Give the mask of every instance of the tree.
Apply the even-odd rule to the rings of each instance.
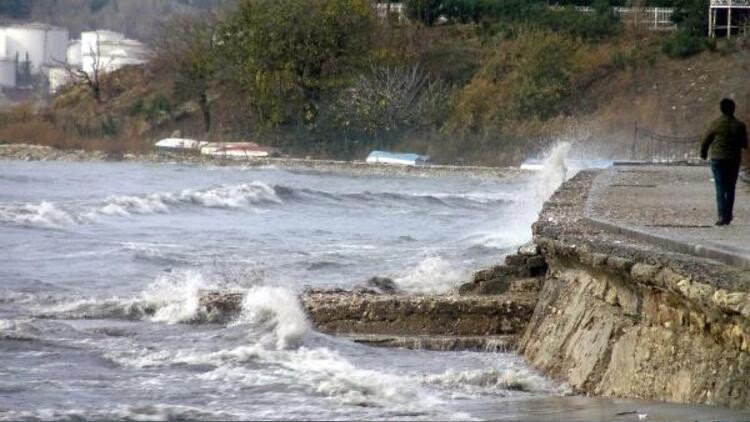
[[[692,35],[702,37],[707,33],[708,27],[708,20],[709,0],[673,0],[675,11],[673,18],[674,22],[683,30]]]
[[[84,63],[83,67],[79,68],[64,62],[58,62],[67,72],[72,83],[81,84],[88,87],[97,103],[102,103],[106,100],[104,95],[105,87],[105,80],[104,75],[111,64],[111,59],[107,59],[102,56],[98,36],[96,47],[89,45],[89,57],[91,57],[91,66],[89,67]]]
[[[411,19],[418,20],[431,27],[438,19],[444,11],[444,0],[407,0],[405,5],[407,16]]]
[[[174,82],[174,91],[177,97],[183,100],[192,100],[196,101],[202,113],[205,131],[209,132],[211,128],[211,113],[210,94],[218,75],[219,65],[219,59],[217,54],[219,22],[215,15],[206,13],[176,15],[162,25],[158,35],[153,43],[153,58],[152,63],[158,71],[163,71],[172,75]]]
[[[444,84],[432,78],[415,64],[410,67],[374,67],[367,73],[360,76],[349,89],[342,91],[330,108],[339,130],[350,133],[355,136],[361,136],[378,139],[395,139],[403,132],[408,130],[429,128],[439,125],[445,117],[445,113],[449,99],[449,92]]]
[[[356,68],[361,67],[369,53],[376,21],[372,7],[366,0],[243,0],[224,26],[221,43],[224,57],[234,83],[242,89],[261,121],[272,126],[297,120],[309,123],[314,120],[321,92],[344,85]]]

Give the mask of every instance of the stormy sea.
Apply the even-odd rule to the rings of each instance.
[[[637,414],[648,414],[648,418],[690,419],[740,417],[727,409],[572,396],[566,386],[528,368],[517,354],[494,352],[448,352],[375,348],[316,332],[308,321],[296,295],[305,288],[354,288],[373,276],[391,277],[403,291],[424,294],[449,292],[476,270],[499,261],[531,238],[531,226],[544,200],[571,174],[562,168],[554,153],[542,171],[509,180],[467,174],[433,177],[366,175],[343,172],[295,171],[273,168],[217,167],[136,163],[0,162],[0,419],[410,419],[529,419],[536,420],[607,419],[638,420]],[[241,315],[227,324],[195,324],[199,293],[206,288],[248,292]]]

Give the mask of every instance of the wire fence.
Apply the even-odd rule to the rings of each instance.
[[[631,160],[654,162],[665,162],[694,161],[700,159],[699,136],[695,136],[681,137],[661,134],[651,129],[645,127],[641,127],[636,124],[634,128],[633,142],[631,148]]]

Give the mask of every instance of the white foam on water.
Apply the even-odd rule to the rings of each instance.
[[[468,273],[457,268],[457,266],[438,256],[432,256],[426,258],[419,262],[416,266],[403,276],[393,279],[400,289],[408,293],[427,294],[441,294],[450,292],[454,289],[463,281],[467,278]]]
[[[429,394],[413,382],[410,378],[388,373],[358,368],[336,352],[325,348],[302,348],[285,354],[279,364],[296,372],[301,380],[311,387],[315,393],[323,396],[330,397],[349,405],[395,407],[403,411],[422,411],[440,403],[439,399]]]
[[[262,204],[280,204],[282,201],[272,187],[264,183],[256,181],[249,183],[200,190],[186,189],[179,192],[167,193],[157,193],[142,195],[121,195],[109,196],[101,202],[66,206],[52,202],[48,202],[0,205],[0,221],[34,227],[59,228],[92,222],[103,216],[126,217],[136,215],[163,214],[173,212],[176,207],[187,206],[196,206],[208,208],[247,209],[258,211],[255,207]]]
[[[235,324],[250,324],[253,328],[261,327],[265,330],[260,335],[267,341],[267,334],[273,333],[273,340],[277,349],[284,349],[300,345],[310,330],[310,324],[299,300],[297,294],[288,289],[272,286],[259,286],[248,289],[242,303],[242,311]]]
[[[63,209],[54,203],[45,201],[37,204],[31,203],[16,205],[0,205],[0,221],[3,221],[26,226],[49,228],[61,228],[75,224],[77,222],[75,216]]]
[[[508,367],[461,371],[452,369],[440,374],[425,375],[421,381],[426,384],[454,390],[458,389],[475,394],[492,394],[502,390],[520,391],[532,393],[563,394],[567,392],[567,387],[554,384],[539,374],[527,368],[515,365],[509,365]]]
[[[236,419],[238,416],[224,411],[208,411],[203,408],[182,405],[162,404],[156,404],[129,406],[117,405],[110,409],[99,407],[92,408],[44,409],[38,409],[7,413],[8,420],[127,420],[150,421],[197,420],[225,420]]]
[[[195,205],[208,208],[249,208],[254,205],[265,203],[278,203],[282,202],[272,187],[264,183],[256,181],[250,183],[218,187],[210,189],[200,190],[187,189],[174,193],[159,193],[137,196],[126,195],[109,197],[105,200],[104,204],[91,212],[112,216],[128,216],[134,214],[151,214],[171,212],[173,207],[184,205]]]
[[[144,214],[167,213],[170,209],[164,200],[166,196],[158,194],[153,194],[142,196],[110,196],[105,200],[105,204],[94,212],[109,216],[129,216],[133,214]]]
[[[148,286],[141,296],[142,301],[156,307],[156,311],[151,319],[157,322],[163,322],[171,324],[190,321],[196,317],[199,311],[200,291],[214,287],[212,283],[205,279],[202,273],[192,270],[188,270],[181,273],[176,277],[172,275],[165,275],[158,277],[156,281]]]
[[[211,321],[214,315],[205,314],[205,309],[200,306],[201,292],[210,290],[237,291],[247,288],[247,284],[257,282],[250,274],[247,279],[239,280],[227,279],[226,275],[208,274],[194,269],[187,269],[161,274],[141,292],[137,296],[125,297],[93,298],[74,300],[67,299],[63,302],[50,306],[40,306],[33,310],[41,316],[72,319],[87,318],[112,318],[138,320],[148,319],[152,321],[173,324],[205,320]]]

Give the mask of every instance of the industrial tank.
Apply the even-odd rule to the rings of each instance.
[[[67,51],[67,64],[76,67],[80,67],[82,62],[81,45],[82,45],[81,40],[74,40],[69,43]]]
[[[44,24],[33,23],[31,24],[9,26],[4,29],[6,48],[6,56],[10,58],[17,58],[23,62],[27,57],[30,62],[32,74],[38,74],[44,65],[52,65],[61,63],[66,60],[68,41],[68,30]]]
[[[110,49],[109,45],[119,42],[125,39],[124,35],[117,32],[105,30],[99,30],[95,31],[81,32],[81,67],[84,72],[92,74],[97,66],[99,71],[111,71],[113,59],[108,54]]]
[[[95,31],[86,31],[81,33],[81,55],[84,56],[91,55],[95,56],[99,53],[98,49],[100,44],[104,43],[120,41],[124,40],[125,38],[124,34],[112,31],[104,30],[97,30]]]
[[[16,63],[14,59],[8,58],[0,58],[0,87],[16,87]]]
[[[48,69],[49,90],[51,94],[57,93],[61,88],[73,81],[73,79],[67,69],[63,67],[52,67]]]

